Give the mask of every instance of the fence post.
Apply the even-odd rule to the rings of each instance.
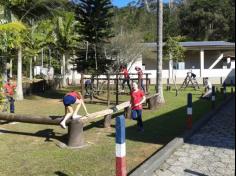
[[[116,118],[116,176],[125,176],[127,175],[126,166],[126,152],[125,133],[125,119],[124,115],[123,115]]]
[[[216,108],[215,107],[216,95],[216,87],[214,85],[212,88],[212,109]]]
[[[234,94],[234,83],[232,79],[231,82],[231,94]]]
[[[119,103],[119,77],[117,73],[116,75],[116,105],[120,104]]]
[[[109,108],[110,104],[110,76],[108,73],[107,77],[108,81],[107,86],[107,105]]]
[[[167,91],[170,91],[171,89],[170,83],[170,79],[168,77],[167,80]]]
[[[224,83],[223,86],[224,99],[226,99],[227,98],[227,94],[226,83]]]
[[[83,97],[85,95],[84,90],[84,73],[82,73],[81,76],[81,93]]]
[[[192,99],[192,95],[190,92],[188,95],[187,111],[187,127],[188,129],[192,129],[193,123],[192,114],[193,116],[193,106]]]

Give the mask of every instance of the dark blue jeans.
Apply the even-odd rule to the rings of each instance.
[[[142,114],[142,110],[132,110],[132,118],[133,120],[137,120],[137,125],[139,130],[142,130],[144,126],[143,127]]]
[[[7,96],[7,98],[10,104],[10,113],[15,113],[15,107],[14,103],[15,101],[13,97],[9,96]]]

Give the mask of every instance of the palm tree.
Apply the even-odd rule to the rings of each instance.
[[[156,79],[157,77],[156,84],[156,90],[160,95],[158,99],[158,103],[161,104],[165,103],[165,101],[163,91],[162,77],[163,61],[163,1],[161,0],[156,1],[158,2],[157,6],[159,7],[158,10],[157,20],[158,28],[158,42],[157,40],[158,46],[157,44],[158,48],[156,49],[158,49],[157,66],[157,74]]]
[[[34,79],[33,78],[32,72],[32,68],[33,60],[36,60],[37,57],[41,51],[44,46],[53,44],[53,39],[52,34],[53,30],[52,23],[50,20],[43,20],[36,24],[31,27],[27,32],[27,33],[24,44],[25,44],[25,50],[24,48],[25,54],[26,56],[30,58],[30,80]]]
[[[13,22],[1,25],[0,26],[0,32],[5,35],[6,41],[8,42],[5,42],[5,47],[11,49],[17,49],[18,62],[17,63],[17,81],[16,98],[18,100],[22,100],[24,99],[23,95],[22,78],[22,51],[23,35],[23,31],[27,30],[26,29],[26,27],[20,22]]]
[[[55,35],[56,37],[56,45],[57,47],[60,51],[62,55],[62,68],[63,83],[62,83],[64,88],[65,87],[67,86],[66,79],[66,65],[68,62],[68,58],[69,60],[70,53],[73,49],[73,48],[77,47],[78,43],[79,36],[78,35],[75,31],[75,28],[78,23],[79,22],[75,21],[75,18],[73,13],[65,13],[64,15],[57,18],[56,21]]]

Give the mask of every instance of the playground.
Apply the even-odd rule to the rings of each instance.
[[[103,128],[103,118],[98,118],[84,126],[85,147],[78,149],[71,149],[66,147],[66,130],[62,129],[58,126],[17,123],[2,123],[0,127],[0,157],[2,158],[0,162],[1,175],[10,175],[14,176],[21,175],[63,175],[67,176],[82,175],[115,175],[115,138],[114,119],[110,128]],[[141,133],[136,130],[136,122],[130,119],[126,119],[127,139],[127,162],[128,172],[132,172],[137,167],[175,137],[182,134],[186,129],[186,99],[189,92],[193,92],[194,122],[211,109],[211,101],[199,99],[202,95],[202,91],[196,91],[191,88],[186,88],[178,97],[174,98],[176,91],[165,91],[166,104],[161,106],[156,110],[144,110],[144,123],[145,131]],[[65,113],[63,105],[60,101],[62,94],[73,88],[69,88],[58,91],[49,91],[42,94],[26,97],[25,101],[16,102],[16,114],[41,115],[56,115],[61,116]],[[86,104],[90,113],[106,109],[107,104]],[[217,96],[217,104],[220,104],[224,98],[224,95],[219,93]],[[128,100],[130,96],[124,95],[119,95],[123,101]],[[154,87],[150,86],[150,93],[154,93]]]
[[[220,116],[224,117],[235,112],[224,112],[223,105],[227,111],[233,110],[227,106],[235,94],[235,34],[235,4],[233,0],[212,1],[208,2],[196,0],[71,0],[0,0],[0,164],[0,176],[150,176],[179,147],[190,138],[197,134],[201,127],[207,123],[211,130],[212,123],[211,118]],[[232,139],[225,142],[212,135],[216,143],[235,143]],[[198,169],[190,172],[194,175],[210,175]],[[228,123],[218,123],[215,129],[228,128]],[[212,160],[226,153],[221,151],[213,155]],[[201,160],[203,166],[214,164],[210,161]],[[173,167],[171,175],[178,175],[178,168]],[[219,163],[223,170],[228,167],[219,162],[213,167],[217,169]],[[192,155],[204,156],[204,154],[197,150]],[[180,162],[172,162],[169,166],[177,166]],[[198,143],[199,147],[205,145]],[[229,128],[235,128],[231,124]]]

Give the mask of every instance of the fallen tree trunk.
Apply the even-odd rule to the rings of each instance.
[[[96,119],[102,117],[113,114],[125,109],[126,108],[130,106],[130,102],[128,101],[129,102],[125,102],[112,108],[97,112],[90,114],[87,116],[82,117],[80,120],[80,121],[84,123],[84,124]]]
[[[0,120],[5,120],[11,122],[16,122],[31,123],[38,124],[55,125],[59,125],[63,117],[61,116],[45,116],[29,115],[24,115],[14,114],[4,113],[0,113]]]

